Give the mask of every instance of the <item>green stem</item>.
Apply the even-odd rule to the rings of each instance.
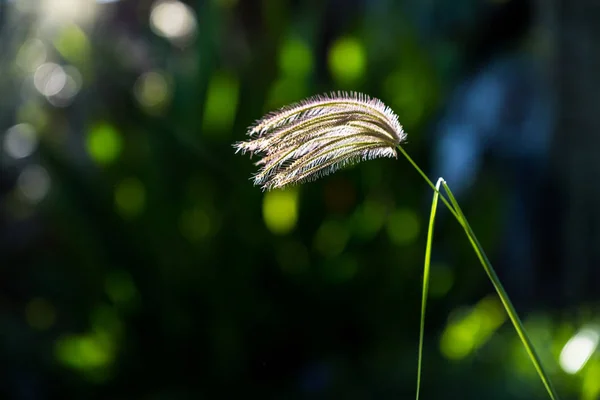
[[[423,355],[424,333],[425,325],[426,305],[428,293],[431,258],[431,253],[435,220],[438,202],[440,194],[439,189],[443,180],[440,178],[436,184],[431,207],[425,255],[423,279],[422,300],[421,315],[419,339],[418,356],[417,386],[416,395],[416,400],[419,400],[421,383],[422,361]]]
[[[448,201],[440,192],[438,187],[433,183],[401,146],[398,146],[398,149],[430,186],[441,198],[443,202],[456,219],[458,223],[462,226],[480,262],[498,294],[503,305],[512,323],[549,395],[552,400],[559,400],[558,396],[527,333],[524,326],[511,302],[481,245],[471,228],[459,205],[445,181],[441,177],[437,184],[442,183],[452,205]],[[421,352],[421,346],[419,352],[418,386],[420,386]],[[421,326],[424,327],[424,310],[423,308]],[[419,389],[417,389],[417,397],[419,393]]]
[[[483,267],[499,296],[510,319],[530,358],[548,393],[553,400],[558,400],[558,396],[543,366],[540,358],[535,350],[534,346],[526,332],[525,328],[498,277],[482,247],[471,228],[459,205],[445,181],[442,184],[455,210],[459,215],[463,222],[463,226],[468,237]]]

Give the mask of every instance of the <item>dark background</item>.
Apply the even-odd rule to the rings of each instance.
[[[414,398],[424,245],[432,191],[405,160],[373,160],[300,187],[265,193],[252,185],[253,160],[234,154],[232,143],[245,139],[245,128],[268,111],[317,93],[353,89],[379,98],[395,110],[409,137],[404,147],[433,180],[444,175],[495,266],[563,399],[600,399],[600,358],[596,351],[582,368],[569,369],[568,362],[594,352],[599,333],[600,193],[600,2],[595,0],[553,1],[399,0],[210,0],[186,1],[0,0],[0,397],[8,399],[395,399]],[[548,397],[460,227],[442,207],[437,223],[427,319],[422,399],[542,399]]]

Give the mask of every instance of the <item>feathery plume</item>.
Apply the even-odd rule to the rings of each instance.
[[[381,157],[397,158],[396,147],[405,140],[406,136],[395,113],[381,101],[360,93],[337,92],[308,98],[299,102],[269,113],[249,128],[248,133],[250,140],[234,144],[236,152],[257,154],[263,157],[255,164],[261,168],[254,176],[254,184],[268,190],[314,180],[360,161]]]

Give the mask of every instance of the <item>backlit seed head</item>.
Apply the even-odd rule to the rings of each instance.
[[[396,147],[404,141],[406,136],[395,113],[379,100],[360,93],[337,92],[329,95],[315,96],[282,108],[265,116],[250,127],[248,133],[251,140],[235,143],[236,152],[255,154],[263,157],[255,164],[261,168],[253,177],[254,184],[268,190],[314,180],[356,162],[381,157],[397,157]]]

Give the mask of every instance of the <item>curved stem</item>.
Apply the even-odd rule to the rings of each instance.
[[[481,245],[471,228],[468,222],[450,189],[444,180],[440,178],[436,186],[433,183],[401,146],[398,146],[398,149],[442,200],[445,205],[463,228],[480,262],[498,294],[503,305],[526,351],[546,389],[549,395],[552,400],[558,400],[559,398],[555,390],[529,337],[526,332],[525,328],[501,283]],[[419,346],[419,356],[417,386],[417,400],[419,395],[421,374],[422,342],[422,334],[421,332]],[[423,299],[421,318],[421,329],[424,329],[424,321],[425,305],[427,284],[424,282],[423,293],[424,301]],[[443,185],[444,189],[450,200],[450,202],[439,192],[439,183]],[[426,249],[426,264],[427,274],[424,276],[429,276],[429,259]],[[434,230],[430,220],[430,231]],[[429,233],[428,236],[428,250],[430,250],[429,243]]]
[[[558,396],[543,366],[540,358],[535,349],[531,340],[527,334],[524,326],[498,277],[482,247],[471,228],[461,209],[451,191],[446,183],[442,181],[445,190],[449,197],[451,202],[464,224],[462,224],[475,252],[494,287],[512,323],[530,358],[548,393],[553,400],[558,400]]]

